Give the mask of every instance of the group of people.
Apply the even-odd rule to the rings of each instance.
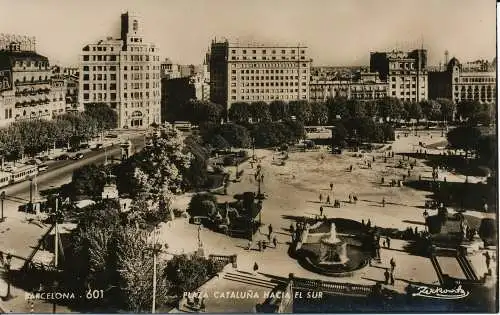
[[[384,274],[385,279],[385,283],[386,285],[391,284],[389,285],[394,285],[395,283],[394,273],[396,265],[394,258],[391,258],[390,263],[390,268],[386,268]]]

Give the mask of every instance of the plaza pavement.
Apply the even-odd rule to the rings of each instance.
[[[384,268],[389,267],[389,259],[394,258],[397,265],[395,274],[397,290],[403,290],[410,283],[434,285],[440,284],[430,258],[412,255],[404,251],[405,240],[392,240],[390,249],[381,248],[382,264],[362,269],[352,277],[336,278],[319,275],[302,268],[297,261],[289,257],[287,253],[290,237],[288,229],[296,217],[313,217],[319,214],[319,193],[323,195],[324,214],[328,217],[342,217],[358,221],[370,219],[372,225],[403,230],[409,227],[424,230],[423,207],[428,192],[416,190],[408,187],[390,187],[380,184],[380,178],[384,175],[386,183],[393,179],[401,179],[407,170],[393,167],[402,159],[398,154],[384,163],[384,151],[389,145],[380,150],[370,153],[361,153],[363,157],[354,157],[354,153],[346,152],[341,155],[328,154],[327,148],[319,152],[291,153],[284,167],[273,164],[273,152],[268,150],[256,150],[265,177],[261,189],[268,196],[263,205],[262,220],[264,224],[259,237],[266,238],[267,224],[272,224],[274,233],[279,243],[277,249],[269,248],[262,252],[247,249],[248,240],[236,239],[204,229],[201,233],[206,254],[238,254],[238,270],[251,272],[255,261],[259,266],[259,272],[287,277],[290,272],[297,276],[328,281],[350,282],[364,284],[372,284],[383,279]],[[169,251],[177,253],[194,251],[197,246],[197,226],[187,224],[184,219],[179,219],[162,228],[162,239],[169,244]],[[401,137],[390,146],[395,153],[413,152],[419,141],[429,144],[444,142],[444,138],[435,132],[431,136],[427,133],[416,136]],[[246,191],[257,191],[257,184],[253,177],[254,172],[249,163],[245,163],[238,168],[244,170],[241,181],[230,185],[228,189],[228,196],[218,196],[219,200],[231,200],[234,194]],[[417,159],[417,164],[412,171],[412,177],[417,178],[419,174],[430,178],[432,169],[424,164],[422,160]],[[484,274],[484,259],[474,257],[471,261],[476,267],[479,276]],[[464,181],[466,176],[456,175],[441,170],[441,176],[447,176],[447,181]],[[332,200],[339,199],[343,205],[339,208],[334,208],[324,203],[328,194]],[[186,209],[190,199],[185,196],[175,202],[177,208]],[[479,217],[494,217],[494,215],[475,211],[467,211],[468,215]],[[359,201],[355,204],[347,202],[349,193],[357,194]],[[455,259],[447,269],[455,269],[458,275],[462,272]],[[366,167],[365,160],[372,163],[372,169]],[[428,210],[430,216],[436,214],[437,210]],[[382,208],[381,201],[384,197],[387,205]],[[472,181],[479,181],[484,179],[468,177]],[[329,187],[330,181],[334,185],[333,192]],[[353,164],[352,173],[346,170]],[[440,151],[433,149],[432,154]],[[377,161],[372,161],[373,155]]]

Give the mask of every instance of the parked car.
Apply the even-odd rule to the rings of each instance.
[[[38,165],[42,164],[42,161],[40,159],[36,158],[37,159],[32,159],[27,162],[27,164],[34,165]]]
[[[80,145],[80,149],[86,149],[90,148],[90,144],[86,143]]]
[[[109,134],[104,137],[108,138],[118,138],[118,135],[114,134]]]
[[[103,144],[101,143],[97,143],[99,144],[96,144],[94,148],[91,150],[98,150],[102,148],[103,146]]]
[[[84,156],[84,154],[82,153],[77,153],[73,158],[74,160],[78,160],[83,158]]]
[[[69,160],[70,158],[70,156],[66,154],[63,154],[59,156],[55,159],[60,160]]]

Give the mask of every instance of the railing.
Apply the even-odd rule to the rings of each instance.
[[[226,264],[235,263],[237,258],[237,255],[215,255],[211,254],[210,256],[209,254],[209,259],[217,262],[221,262]]]
[[[364,285],[349,283],[341,283],[301,278],[293,278],[295,288],[304,289],[309,289],[320,290],[327,293],[341,294],[358,295],[370,295],[373,291],[375,285]]]

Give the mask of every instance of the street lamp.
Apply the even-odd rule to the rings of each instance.
[[[162,244],[158,244],[158,236],[159,232],[158,227],[154,229],[152,237],[153,237],[153,242],[152,246],[147,248],[147,249],[152,251],[153,253],[153,286],[152,307],[152,313],[155,313],[156,307],[156,296],[157,274],[157,257],[160,252],[162,252]],[[165,250],[168,247],[165,243]]]
[[[4,220],[4,201],[6,197],[6,195],[5,191],[2,191],[0,195],[1,205],[1,215],[0,222],[3,222]]]

